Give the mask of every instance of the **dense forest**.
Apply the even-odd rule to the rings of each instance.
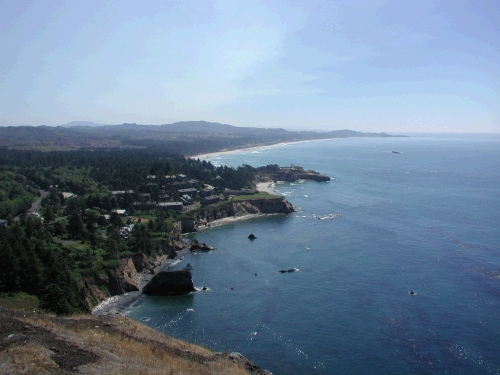
[[[214,194],[219,194],[225,189],[252,188],[259,169],[245,165],[235,168],[214,165],[209,162],[188,158],[154,148],[146,149],[79,151],[54,151],[50,152],[11,150],[3,148],[0,152],[0,218],[5,220],[5,226],[0,226],[0,293],[25,292],[38,298],[43,308],[62,314],[70,313],[84,308],[82,291],[79,285],[81,276],[104,272],[117,266],[120,257],[136,254],[152,255],[154,242],[178,234],[174,233],[174,224],[184,213],[174,210],[138,209],[133,206],[144,195],[157,200],[162,193],[168,192],[169,200],[179,200],[179,194],[175,191],[168,191],[166,178],[170,175],[184,175],[195,183],[198,190],[209,184],[214,190]],[[131,224],[130,217],[125,218],[118,215],[116,209],[123,209],[140,218],[135,223],[129,236],[119,232],[124,226]],[[116,191],[126,191],[131,193],[116,196]],[[155,176],[155,183],[151,183],[148,177]]]

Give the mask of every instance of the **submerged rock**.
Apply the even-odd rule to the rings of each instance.
[[[146,295],[165,296],[169,296],[184,295],[195,291],[192,279],[192,275],[190,271],[186,269],[171,271],[163,271],[156,274],[141,291]]]
[[[289,268],[291,269],[281,270],[278,272],[282,273],[289,273],[298,271],[298,269],[296,268]]]

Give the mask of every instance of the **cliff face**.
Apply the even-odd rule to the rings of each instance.
[[[138,277],[141,272],[147,272],[152,273],[154,268],[158,266],[168,258],[172,259],[177,255],[177,251],[190,246],[180,238],[174,239],[163,240],[156,243],[152,252],[157,255],[153,256],[148,256],[140,254],[125,257],[120,259],[116,268],[110,269],[103,269],[81,277],[79,280],[79,287],[85,297],[85,305],[90,310],[102,301],[111,296],[139,290]],[[180,234],[180,223],[177,228]]]
[[[193,232],[197,231],[199,225],[205,225],[216,220],[218,220],[229,217],[235,217],[252,214],[289,214],[295,211],[293,207],[284,197],[252,199],[237,201],[231,201],[224,204],[212,208],[210,207],[203,208],[195,214],[193,218],[186,218],[181,221],[183,233]]]

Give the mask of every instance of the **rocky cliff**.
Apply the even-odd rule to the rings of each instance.
[[[172,259],[176,257],[178,251],[189,247],[189,245],[180,238],[174,239],[168,239],[157,242],[152,250],[153,256],[147,256],[142,254],[138,254],[121,258],[116,267],[92,271],[85,274],[78,280],[80,289],[85,297],[85,305],[90,310],[102,301],[111,296],[140,290],[140,285],[138,284],[140,272],[153,273],[153,269],[161,264],[167,259]],[[180,222],[177,226],[180,234]]]
[[[224,204],[218,204],[213,207],[207,206],[194,213],[193,217],[181,219],[182,233],[196,232],[199,225],[206,225],[213,221],[231,217],[237,217],[252,214],[289,214],[295,211],[293,207],[284,197],[277,197],[273,198],[249,199],[243,200],[229,201]]]

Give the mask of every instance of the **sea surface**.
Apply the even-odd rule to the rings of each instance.
[[[205,345],[217,351],[240,352],[262,368],[281,374],[500,374],[500,135],[412,135],[406,138],[351,138],[295,143],[207,157],[212,163],[232,166],[277,164],[283,166],[298,165],[331,176],[330,183],[307,181],[277,184],[275,189],[296,207],[297,212],[288,216],[268,216],[216,227],[190,236],[217,248],[211,252],[186,256],[181,266],[191,263],[195,286],[210,288],[185,297],[144,297],[131,307],[130,316],[174,337]],[[297,272],[281,273],[277,271],[297,267]],[[247,236],[252,233],[258,238],[252,241]]]

